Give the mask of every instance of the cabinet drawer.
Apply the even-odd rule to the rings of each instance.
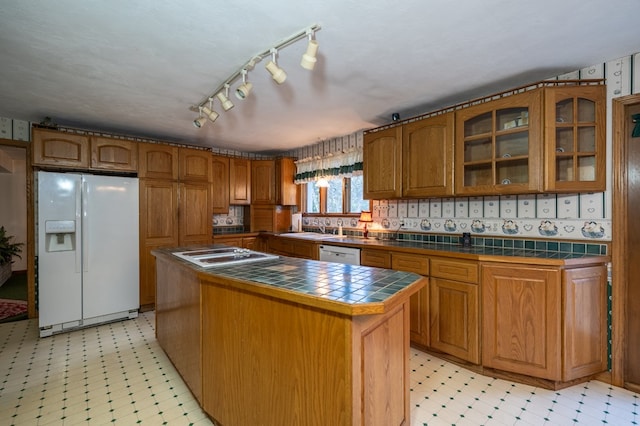
[[[242,247],[242,243],[243,239],[240,237],[221,237],[215,236],[213,239],[214,244],[222,244],[235,247]]]
[[[387,252],[376,250],[365,250],[367,249],[361,251],[361,264],[365,266],[385,268],[391,268],[391,254]]]
[[[420,274],[425,276],[429,276],[429,258],[423,255],[403,253],[392,253],[391,269],[398,270]]]
[[[430,276],[471,283],[478,283],[479,279],[479,267],[477,262],[460,260],[453,260],[438,258],[431,258],[430,271]]]
[[[312,242],[308,242],[286,239],[288,238],[274,237],[269,239],[269,250],[271,253],[294,257],[317,260],[318,258],[318,248],[316,243]]]

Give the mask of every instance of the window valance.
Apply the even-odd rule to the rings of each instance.
[[[329,179],[334,178],[350,177],[355,175],[362,174],[363,165],[362,158],[362,150],[355,150],[347,153],[330,154],[326,157],[322,158],[307,158],[299,160],[295,162],[297,168],[295,179],[295,184],[300,184],[315,181],[321,178]]]

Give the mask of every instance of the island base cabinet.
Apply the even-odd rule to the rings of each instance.
[[[199,282],[196,272],[189,268],[158,258],[156,262],[157,266],[158,280],[156,299],[156,339],[174,365],[197,400],[202,403],[201,349],[200,316],[200,293]]]
[[[564,270],[557,268],[534,268],[521,265],[483,265],[483,291],[482,298],[483,320],[483,366],[503,371],[549,380],[551,387],[560,387],[563,382],[570,382],[606,371],[606,269],[605,265]]]
[[[409,425],[409,303],[407,299],[384,314],[356,316],[344,315],[235,288],[207,279],[201,289],[203,312],[202,321],[203,409],[214,421],[223,426],[246,425],[365,425],[370,426]]]

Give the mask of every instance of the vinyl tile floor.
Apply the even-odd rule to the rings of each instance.
[[[154,312],[146,312],[135,319],[113,323],[39,339],[37,320],[26,320],[0,325],[0,425],[212,425],[211,421],[201,409],[154,338]],[[436,425],[637,425],[640,421],[639,395],[594,380],[559,391],[551,391],[478,375],[428,354],[412,349],[410,362],[411,374],[411,426]]]

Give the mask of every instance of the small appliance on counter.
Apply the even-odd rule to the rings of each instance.
[[[302,232],[302,214],[300,213],[295,213],[297,214],[292,214],[291,231],[294,232]]]

